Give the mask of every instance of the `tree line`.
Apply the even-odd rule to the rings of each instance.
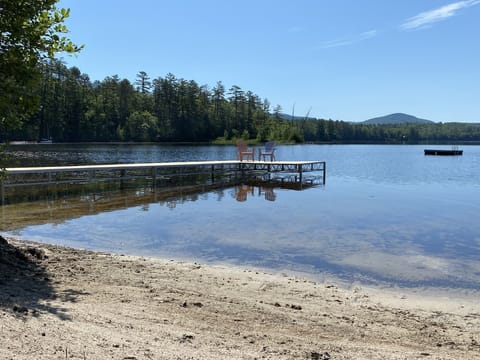
[[[417,123],[387,124],[376,125],[370,124],[354,123],[354,124],[342,121],[322,120],[309,120],[300,126],[304,141],[315,142],[359,143],[395,144],[442,143],[480,143],[480,124],[476,123],[431,123],[421,124]]]
[[[76,67],[68,68],[59,60],[52,60],[41,64],[41,79],[34,91],[39,99],[38,110],[24,120],[21,128],[3,128],[1,132],[2,140],[38,140],[47,137],[59,142],[104,141],[210,141],[217,138],[256,138],[260,132],[265,134],[265,138],[270,135],[265,130],[269,117],[269,103],[250,91],[245,91],[235,85],[227,89],[220,81],[211,89],[194,81],[178,78],[171,74],[151,80],[145,72],[139,72],[134,83],[116,76],[107,77],[101,81],[92,81]]]
[[[452,123],[377,125],[344,122],[339,120],[291,117],[283,115],[279,104],[273,108],[267,99],[263,99],[251,91],[245,91],[236,85],[226,88],[220,80],[211,88],[206,85],[199,85],[196,81],[179,78],[170,73],[163,77],[151,79],[147,73],[140,71],[137,75],[134,83],[116,76],[110,76],[101,81],[92,81],[76,67],[67,68],[60,60],[51,59],[38,64],[41,78],[31,90],[39,99],[39,106],[24,119],[21,127],[8,127],[0,124],[0,141],[18,140],[37,141],[41,139],[51,139],[56,142],[127,141],[192,142],[231,142],[241,138],[252,141],[263,142],[269,140],[281,142],[336,142],[343,143],[360,142],[383,143],[451,142],[480,140],[480,124]]]

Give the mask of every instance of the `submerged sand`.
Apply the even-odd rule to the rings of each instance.
[[[480,302],[464,293],[447,293],[436,296],[399,289],[342,288],[334,283],[319,283],[297,276],[185,262],[107,254],[16,240],[0,238],[0,359],[119,359],[123,360],[146,359],[480,359]]]

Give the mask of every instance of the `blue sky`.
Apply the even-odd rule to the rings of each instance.
[[[285,113],[303,116],[349,121],[359,121],[396,112],[402,112],[435,121],[480,122],[480,0],[246,0],[240,1],[218,0],[60,0],[58,6],[72,9],[67,23],[71,40],[86,46],[76,57],[62,57],[68,66],[77,66],[93,80],[102,80],[107,76],[117,75],[133,82],[138,71],[145,71],[152,79],[170,74],[212,87],[220,80],[228,90],[233,84],[268,99],[273,107],[279,104]]]

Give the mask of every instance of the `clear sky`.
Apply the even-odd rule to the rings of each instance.
[[[138,71],[145,71],[152,79],[170,74],[212,87],[220,80],[227,89],[234,85],[268,99],[273,107],[279,104],[285,113],[303,116],[349,121],[359,121],[396,112],[402,112],[435,121],[480,122],[480,0],[242,0],[60,0],[58,6],[72,9],[67,23],[70,39],[86,47],[76,57],[63,57],[68,66],[77,66],[93,80],[102,80],[106,77],[116,75],[134,82]]]

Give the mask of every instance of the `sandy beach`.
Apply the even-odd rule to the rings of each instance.
[[[0,239],[0,359],[118,359],[122,360],[159,359],[480,359],[480,304],[471,293],[447,291],[443,294],[430,294],[400,289],[376,289],[357,286],[345,288],[333,282],[321,283],[293,275],[159,259],[107,254],[11,239]]]

